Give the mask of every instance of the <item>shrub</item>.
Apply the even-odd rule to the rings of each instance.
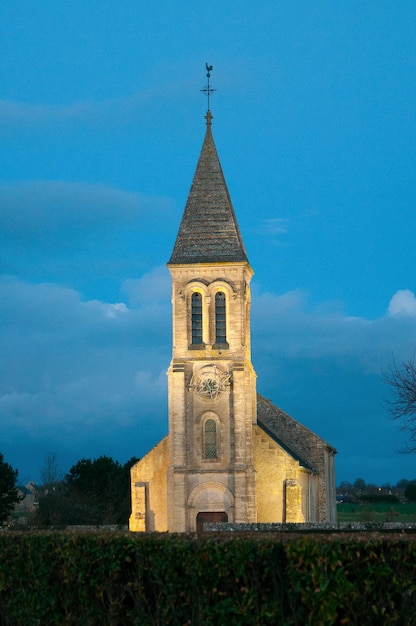
[[[130,535],[126,533],[18,533],[2,532],[0,537],[0,621],[2,625],[116,626],[165,624],[206,626],[235,624],[264,626],[277,624],[307,626],[344,624],[390,624],[413,625],[416,620],[416,541],[411,538],[368,540],[350,536],[343,538],[307,536],[237,534],[173,535]]]
[[[383,503],[396,504],[400,502],[398,497],[396,495],[388,494],[368,494],[360,496],[360,500],[364,502],[375,503]]]

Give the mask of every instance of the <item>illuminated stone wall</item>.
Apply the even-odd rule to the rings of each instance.
[[[253,449],[253,460],[255,475],[255,491],[248,495],[250,499],[255,499],[257,512],[248,519],[238,521],[242,523],[302,523],[322,521],[322,505],[319,507],[319,496],[323,481],[321,477],[305,469],[257,425],[252,426]],[[169,529],[167,513],[168,503],[167,485],[169,441],[167,437],[131,468],[132,504],[132,514],[130,518],[130,530],[138,532],[151,531],[165,532]],[[196,517],[199,511],[219,510],[227,512],[229,523],[236,522],[234,494],[230,487],[235,489],[235,475],[226,472],[202,475],[194,471],[187,476],[185,471],[175,477],[190,496],[183,495],[187,500],[186,507],[176,507],[177,518],[176,524],[182,523],[190,532],[196,531]],[[245,488],[252,489],[252,483],[248,482]],[[172,496],[175,492],[170,492],[171,506],[173,506]]]
[[[168,530],[167,523],[167,473],[169,458],[169,438],[165,437],[157,446],[131,468],[131,484],[132,512],[129,522],[130,531],[142,532],[147,531],[156,531],[163,532]]]
[[[298,462],[263,431],[257,424],[253,429],[253,457],[256,474],[257,518],[257,523],[287,522],[300,523],[306,521],[308,508],[308,473],[301,467]]]
[[[170,458],[168,477],[168,529],[173,532],[187,532],[195,530],[198,512],[224,511],[230,520],[240,522],[256,522],[255,484],[252,456],[251,428],[256,419],[256,377],[250,358],[250,326],[249,322],[251,269],[246,262],[235,263],[184,265],[169,266],[172,279],[173,353],[168,375]],[[207,398],[199,392],[195,382],[204,370],[214,367],[229,381],[219,396]],[[215,344],[215,297],[218,292],[225,294],[226,308],[226,344]],[[192,295],[195,291],[202,296],[202,344],[192,345],[191,320]],[[215,421],[217,433],[217,448],[215,457],[204,458],[204,424],[207,419]]]

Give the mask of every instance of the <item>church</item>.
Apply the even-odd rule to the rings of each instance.
[[[191,188],[168,267],[172,281],[172,357],[168,371],[168,435],[131,468],[131,492],[132,510],[129,523],[130,531],[193,532],[202,530],[204,522],[255,523],[335,523],[336,514],[334,457],[337,450],[256,392],[256,372],[251,361],[250,304],[250,281],[253,276],[212,135],[212,115],[208,106],[205,136]]]

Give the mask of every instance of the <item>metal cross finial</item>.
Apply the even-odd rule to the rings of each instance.
[[[204,89],[200,90],[207,95],[208,101],[208,112],[210,109],[210,97],[216,90],[217,89],[213,89],[210,85],[210,80],[211,72],[213,68],[213,66],[206,63],[206,68],[207,72],[206,77],[207,75],[207,84]]]

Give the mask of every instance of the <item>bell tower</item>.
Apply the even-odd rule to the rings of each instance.
[[[252,433],[256,418],[256,377],[251,361],[250,336],[250,283],[253,273],[249,264],[212,135],[212,115],[208,107],[206,118],[206,133],[193,181],[172,254],[168,264],[172,280],[173,345],[172,358],[168,372],[169,432],[169,458],[167,478],[167,518],[169,532],[192,532],[204,521],[256,522],[256,496]]]

